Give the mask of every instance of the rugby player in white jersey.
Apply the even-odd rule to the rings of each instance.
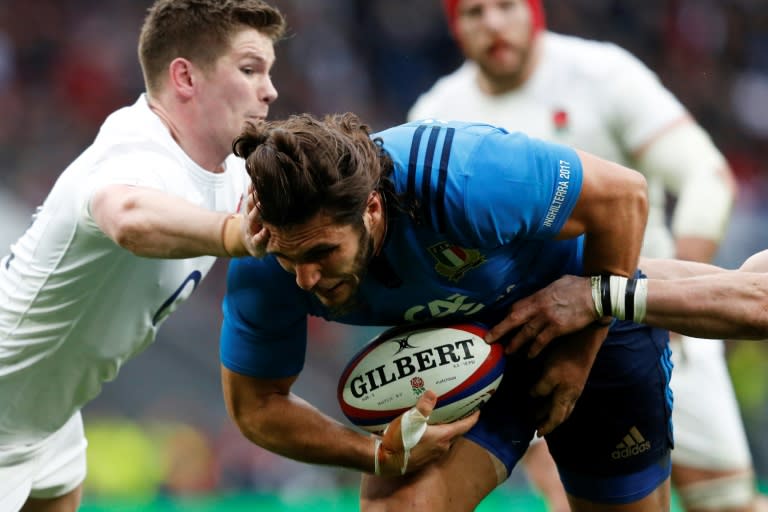
[[[243,162],[231,155],[232,142],[248,122],[260,122],[277,96],[269,74],[275,58],[274,43],[284,35],[285,23],[281,12],[259,0],[157,0],[148,12],[139,39],[139,53],[147,91],[131,106],[118,110],[106,119],[94,141],[61,175],[34,217],[34,222],[0,262],[0,511],[76,511],[85,475],[85,441],[80,408],[99,393],[103,382],[114,378],[122,364],[153,341],[160,324],[194,290],[218,256],[239,256],[254,252],[260,234],[251,235],[237,209],[247,183]]]
[[[735,190],[729,166],[706,134],[652,72],[636,58],[616,45],[557,34],[545,30],[544,13],[540,0],[443,0],[450,27],[466,59],[461,68],[442,78],[413,105],[408,119],[430,118],[483,121],[577,147],[644,172],[649,184],[649,216],[643,250],[645,256],[709,261],[715,253],[726,227]],[[675,394],[673,467],[672,480],[688,511],[752,511],[756,501],[754,476],[745,433],[726,365],[722,341],[702,341],[674,335],[672,344],[675,366],[671,385]],[[543,442],[531,447],[526,466],[533,483],[540,488],[554,510],[568,510],[567,501]],[[670,230],[665,223],[666,192],[677,197]]]

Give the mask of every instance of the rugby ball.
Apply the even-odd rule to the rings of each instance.
[[[395,418],[415,405],[420,395],[429,388],[438,395],[437,404],[429,419],[430,424],[451,422],[467,416],[488,400],[501,382],[505,364],[502,344],[487,344],[483,338],[488,328],[476,323],[456,323],[435,327],[399,327],[387,330],[373,339],[350,360],[338,381],[337,396],[342,412],[355,425],[370,432],[379,433]]]

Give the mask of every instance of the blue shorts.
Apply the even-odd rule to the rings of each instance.
[[[546,437],[549,449],[558,467],[565,489],[573,496],[601,503],[630,503],[647,495],[668,478],[670,471],[669,455],[673,445],[671,416],[672,408],[672,395],[669,384],[672,369],[667,331],[625,322],[617,322],[599,351],[584,390],[569,418]],[[520,354],[510,357],[502,384],[489,402],[483,406],[478,424],[465,436],[488,450],[501,460],[510,472],[525,451],[535,431],[534,411],[542,405],[528,395],[541,372],[543,354],[531,361]]]

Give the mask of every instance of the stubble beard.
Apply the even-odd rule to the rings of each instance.
[[[365,276],[369,265],[374,253],[373,237],[363,225],[359,240],[359,249],[355,257],[352,271],[344,276],[344,279],[348,281],[353,290],[349,297],[344,303],[337,305],[328,307],[332,318],[336,318],[344,316],[358,309],[360,305],[359,296],[359,291],[361,283]]]

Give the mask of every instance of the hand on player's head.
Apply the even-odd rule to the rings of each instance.
[[[424,466],[437,460],[449,451],[454,440],[462,435],[472,428],[479,418],[479,410],[471,415],[451,423],[427,426],[417,443],[410,449],[410,453],[406,457],[402,424],[405,413],[391,422],[382,436],[379,458],[380,475],[385,476],[394,476],[418,470]],[[437,395],[428,389],[419,399],[413,409],[426,421],[436,405]]]
[[[269,238],[269,232],[264,226],[261,220],[256,196],[251,185],[241,207],[241,212],[245,218],[245,222],[243,222],[243,235],[244,246],[250,255],[258,258],[263,257],[266,253],[266,248]]]

